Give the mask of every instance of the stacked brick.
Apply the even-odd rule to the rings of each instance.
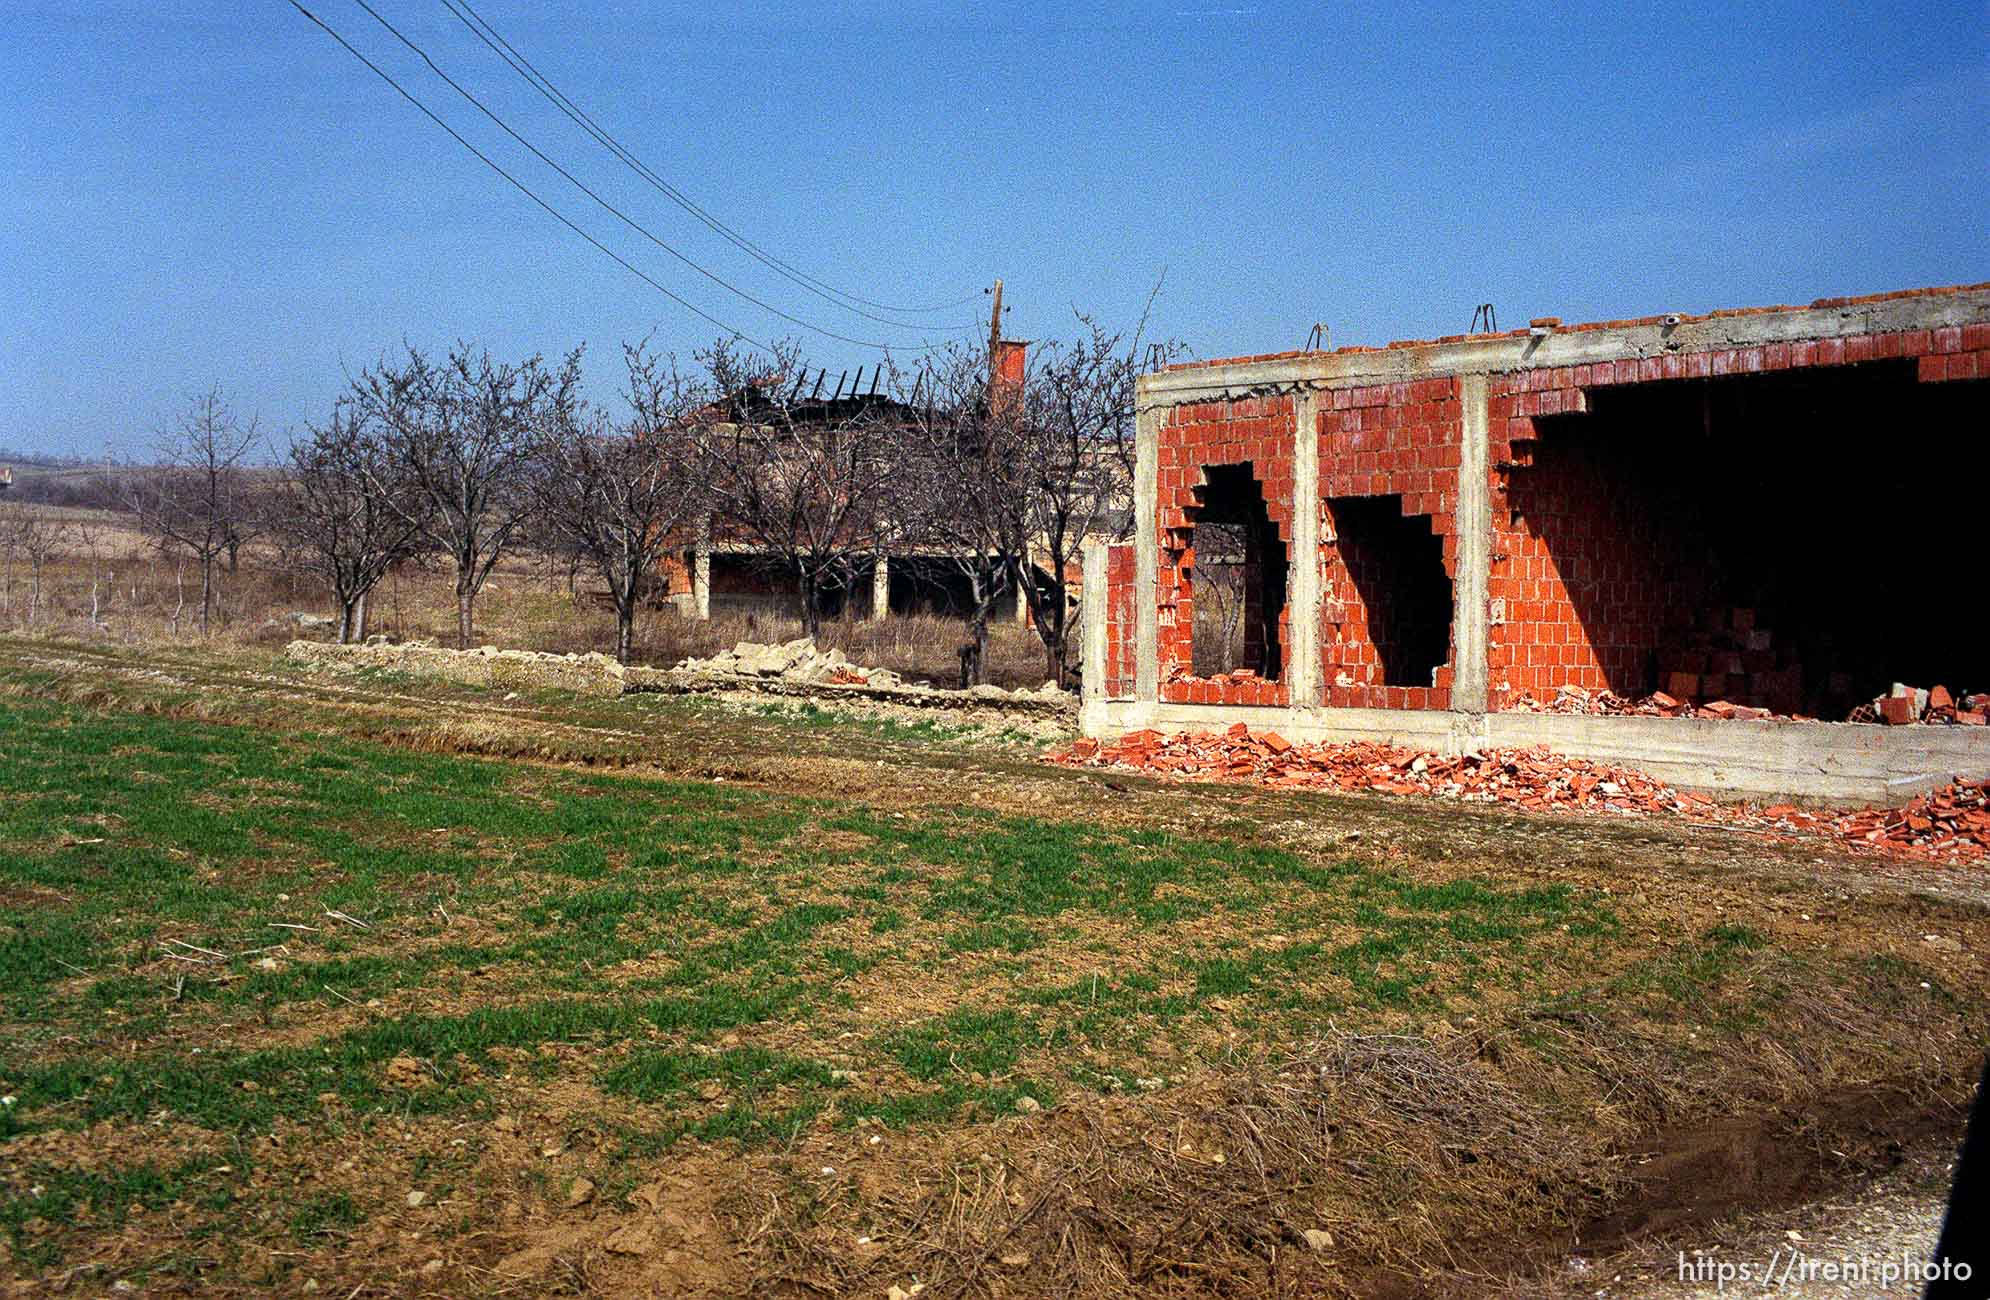
[[[1804,670],[1793,646],[1779,645],[1772,630],[1758,623],[1756,611],[1746,608],[1706,608],[1691,627],[1676,629],[1659,655],[1659,679],[1663,692],[1680,700],[1701,703],[1724,701],[1783,715],[1796,715],[1806,708]],[[1850,693],[1850,678],[1842,680],[1843,693]]]
[[[1323,545],[1322,662],[1325,700],[1330,706],[1411,709],[1448,709],[1453,678],[1452,656],[1449,652],[1429,683],[1386,684],[1373,633],[1389,615],[1386,610],[1370,610],[1348,561],[1359,563],[1358,546],[1335,516],[1335,500],[1385,496],[1399,498],[1402,515],[1424,517],[1441,541],[1444,575],[1455,580],[1457,555],[1457,478],[1462,456],[1462,410],[1456,377],[1336,389],[1320,396],[1318,416],[1320,495],[1333,540]]]
[[[1161,549],[1157,589],[1158,657],[1162,699],[1177,703],[1285,706],[1290,696],[1284,682],[1253,677],[1194,678],[1193,533],[1209,466],[1249,465],[1277,538],[1289,555],[1293,490],[1293,402],[1289,396],[1267,396],[1189,404],[1175,408],[1160,429],[1156,520]],[[1289,612],[1281,612],[1278,625],[1281,664],[1289,659]]]

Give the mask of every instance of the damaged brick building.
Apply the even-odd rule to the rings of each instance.
[[[1974,572],[1984,530],[1971,501],[1990,420],[1990,284],[1569,326],[1544,317],[1523,330],[1196,363],[1141,377],[1138,393],[1134,542],[1087,552],[1086,733],[1252,723],[1298,739],[1374,739],[1452,752],[1486,745],[1535,744],[1641,766],[1690,787],[1728,793],[1888,801],[1958,772],[1990,776],[1990,727],[1843,725],[1896,681],[1990,692],[1990,653],[1980,635],[1985,588]],[[1194,675],[1197,527],[1212,523],[1244,539],[1244,667],[1216,678]],[[1548,706],[1602,695],[1673,700],[1680,716],[1600,716]]]

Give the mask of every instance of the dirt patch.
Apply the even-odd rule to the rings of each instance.
[[[584,1278],[589,1292],[603,1295],[736,1296],[744,1293],[747,1276],[741,1252],[719,1212],[719,1193],[734,1180],[730,1162],[714,1153],[674,1160],[669,1172],[629,1193],[624,1207],[605,1207],[590,1214],[578,1207],[569,1215],[524,1227],[518,1234],[523,1245],[494,1264],[493,1272],[506,1281],[539,1282]]]

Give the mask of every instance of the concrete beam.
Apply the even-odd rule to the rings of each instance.
[[[1661,321],[1600,328],[1554,328],[1543,336],[1484,335],[1447,342],[1410,343],[1365,351],[1316,353],[1270,361],[1208,366],[1138,377],[1137,401],[1163,407],[1295,388],[1391,383],[1476,372],[1499,372],[1681,354],[1773,343],[1990,323],[1990,288],[1969,290],[1827,307],[1797,307],[1732,315],[1682,316],[1676,325]]]
[[[1135,699],[1152,703],[1159,699],[1158,640],[1158,549],[1157,508],[1158,502],[1160,409],[1135,402],[1135,458],[1133,490],[1135,521],[1133,598],[1135,613]]]
[[[1455,512],[1458,533],[1453,594],[1453,665],[1452,708],[1471,713],[1484,713],[1488,697],[1489,584],[1492,547],[1492,519],[1487,375],[1476,373],[1460,377],[1462,443]]]
[[[1290,568],[1288,583],[1289,657],[1283,668],[1289,697],[1295,707],[1310,707],[1320,703],[1322,672],[1321,628],[1322,578],[1320,483],[1318,467],[1319,441],[1315,398],[1310,390],[1294,393],[1293,482]]]

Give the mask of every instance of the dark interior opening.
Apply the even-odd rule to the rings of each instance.
[[[1963,690],[1990,690],[1990,651],[1980,633],[1982,598],[1976,571],[1984,530],[1972,473],[1980,463],[1990,382],[1919,383],[1912,360],[1594,389],[1587,413],[1540,419],[1529,465],[1512,468],[1507,496],[1520,524],[1544,540],[1586,639],[1598,649],[1611,690],[1631,697],[1697,678],[1696,695],[1836,720],[1898,682]]]
[[[1283,670],[1280,630],[1286,604],[1287,550],[1268,514],[1262,491],[1249,464],[1207,467],[1204,484],[1196,489],[1197,504],[1190,508],[1194,626],[1193,672],[1202,677],[1247,668],[1270,680],[1279,678]]]
[[[1368,634],[1384,673],[1382,686],[1431,687],[1434,672],[1447,661],[1452,614],[1452,583],[1444,568],[1442,539],[1431,531],[1428,517],[1402,514],[1400,495],[1333,498],[1328,503],[1341,560],[1365,609]]]

